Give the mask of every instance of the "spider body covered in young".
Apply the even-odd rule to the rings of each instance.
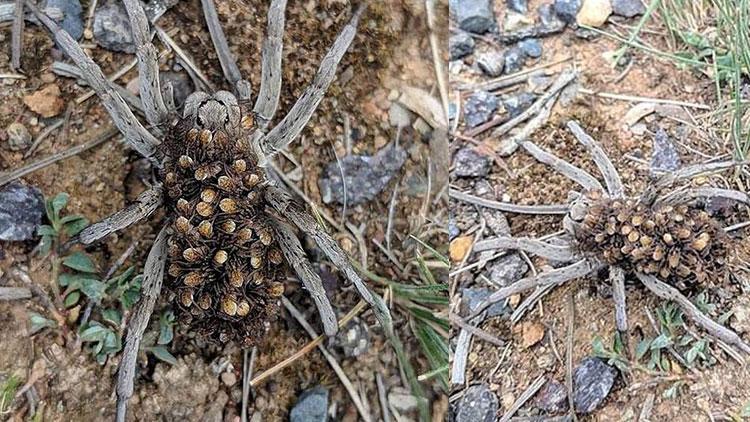
[[[151,42],[150,25],[139,0],[124,0],[132,29],[139,72],[139,95],[148,129],[136,117],[119,92],[80,46],[30,0],[24,3],[53,35],[57,44],[78,67],[83,78],[96,93],[129,146],[153,163],[160,180],[140,195],[134,203],[80,232],[76,241],[89,245],[116,231],[143,220],[163,205],[167,218],[146,259],[140,299],[129,318],[125,345],[118,371],[116,421],[125,421],[128,400],[133,394],[138,348],[165,280],[167,293],[182,321],[209,340],[218,343],[236,342],[245,347],[257,344],[277,309],[288,267],[293,269],[313,299],[326,335],[336,334],[339,325],[320,279],[301,246],[296,229],[310,236],[336,267],[340,269],[372,311],[387,335],[393,334],[390,315],[381,298],[371,292],[336,241],[282,189],[271,183],[265,165],[302,132],[334,79],[338,65],[355,37],[366,3],[352,7],[351,18],[332,43],[313,78],[287,113],[269,128],[278,107],[282,72],[282,50],[286,0],[272,0],[269,5],[266,35],[261,47],[261,71],[259,87],[253,103],[250,84],[243,78],[229,49],[212,0],[201,0],[206,22],[225,77],[234,91],[195,92],[187,97],[182,114],[176,109],[171,86],[160,87],[156,48]],[[164,40],[168,35],[157,26],[154,31]]]

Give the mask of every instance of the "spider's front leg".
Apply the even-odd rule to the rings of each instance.
[[[626,299],[625,288],[625,272],[623,268],[618,266],[610,266],[609,276],[609,280],[611,284],[613,300],[615,304],[615,317],[616,327],[625,348],[631,356],[630,349],[630,345],[628,328]]]
[[[144,268],[144,275],[140,300],[136,305],[129,319],[125,345],[118,370],[118,376],[116,390],[117,398],[116,422],[125,422],[128,402],[134,391],[135,372],[140,343],[151,316],[157,299],[161,290],[167,256],[167,240],[171,231],[165,226],[159,233],[148,255]]]
[[[139,87],[140,97],[143,104],[146,118],[157,133],[161,134],[161,128],[165,126],[169,118],[169,114],[164,101],[160,87],[158,61],[156,49],[150,40],[149,24],[145,13],[139,0],[123,0],[129,17],[138,62],[139,76]]]
[[[208,29],[226,79],[234,88],[240,100],[249,100],[251,93],[250,83],[243,79],[236,62],[231,55],[226,38],[220,24],[213,0],[201,0],[203,11]],[[282,32],[283,30],[283,9],[282,11]]]
[[[286,115],[271,131],[259,140],[259,146],[265,157],[270,160],[273,156],[295,139],[304,128],[316,109],[335,76],[338,65],[352,42],[357,31],[357,26],[367,3],[360,5],[356,8],[350,21],[341,31],[320,64],[317,72],[312,81]]]
[[[62,29],[30,0],[26,0],[26,5],[53,36],[58,45],[78,67],[88,84],[96,93],[107,110],[119,131],[124,135],[128,144],[144,157],[152,159],[160,142],[146,129],[142,126],[117,90],[114,84],[107,79],[94,61],[86,55],[78,44],[67,32]]]

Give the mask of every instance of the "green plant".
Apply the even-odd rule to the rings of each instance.
[[[82,306],[86,306],[87,311],[78,328],[79,338],[100,364],[106,363],[107,358],[122,351],[123,317],[139,299],[142,276],[137,274],[134,267],[129,267],[104,281],[100,276],[101,272],[90,255],[80,250],[71,251],[64,247],[67,241],[86,227],[89,223],[84,217],[77,215],[62,215],[70,197],[66,193],[61,193],[45,201],[46,212],[49,224],[41,225],[38,230],[41,240],[39,250],[41,255],[51,258],[57,296],[68,313],[75,311],[77,315]],[[143,350],[150,352],[157,358],[173,364],[176,359],[168,351],[167,346],[173,339],[174,315],[169,311],[165,311],[159,321],[159,326],[151,343],[144,343]],[[31,333],[38,332],[46,328],[57,328],[56,323],[37,313],[30,313]],[[89,320],[88,315],[94,316]]]
[[[0,386],[0,415],[8,411],[12,402],[21,383],[21,379],[14,374],[9,376],[5,382]]]

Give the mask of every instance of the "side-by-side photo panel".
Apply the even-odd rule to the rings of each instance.
[[[750,36],[742,25],[750,6],[740,1],[556,0],[451,0],[449,30],[450,127],[451,135],[449,254],[451,265],[449,280],[451,323],[450,413],[453,421],[679,421],[740,420],[750,417],[750,238],[750,129],[747,109]]]

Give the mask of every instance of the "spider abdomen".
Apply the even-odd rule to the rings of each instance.
[[[637,199],[631,198],[622,200],[602,199],[597,198],[591,204],[575,236],[582,251],[596,255],[609,264],[622,266],[630,270],[657,276],[681,289],[685,289],[697,283],[704,283],[721,272],[727,256],[726,237],[717,222],[705,211],[685,205],[658,205],[651,207],[639,203]]]
[[[170,212],[173,235],[169,242],[169,259],[166,284],[179,318],[208,339],[223,343],[236,340],[244,346],[255,344],[265,331],[265,323],[277,313],[277,299],[282,294],[286,265],[264,207],[265,173],[257,166],[255,157],[239,142],[220,129],[212,131],[195,127],[178,133],[164,143],[166,159],[162,175],[167,194],[166,203]]]

